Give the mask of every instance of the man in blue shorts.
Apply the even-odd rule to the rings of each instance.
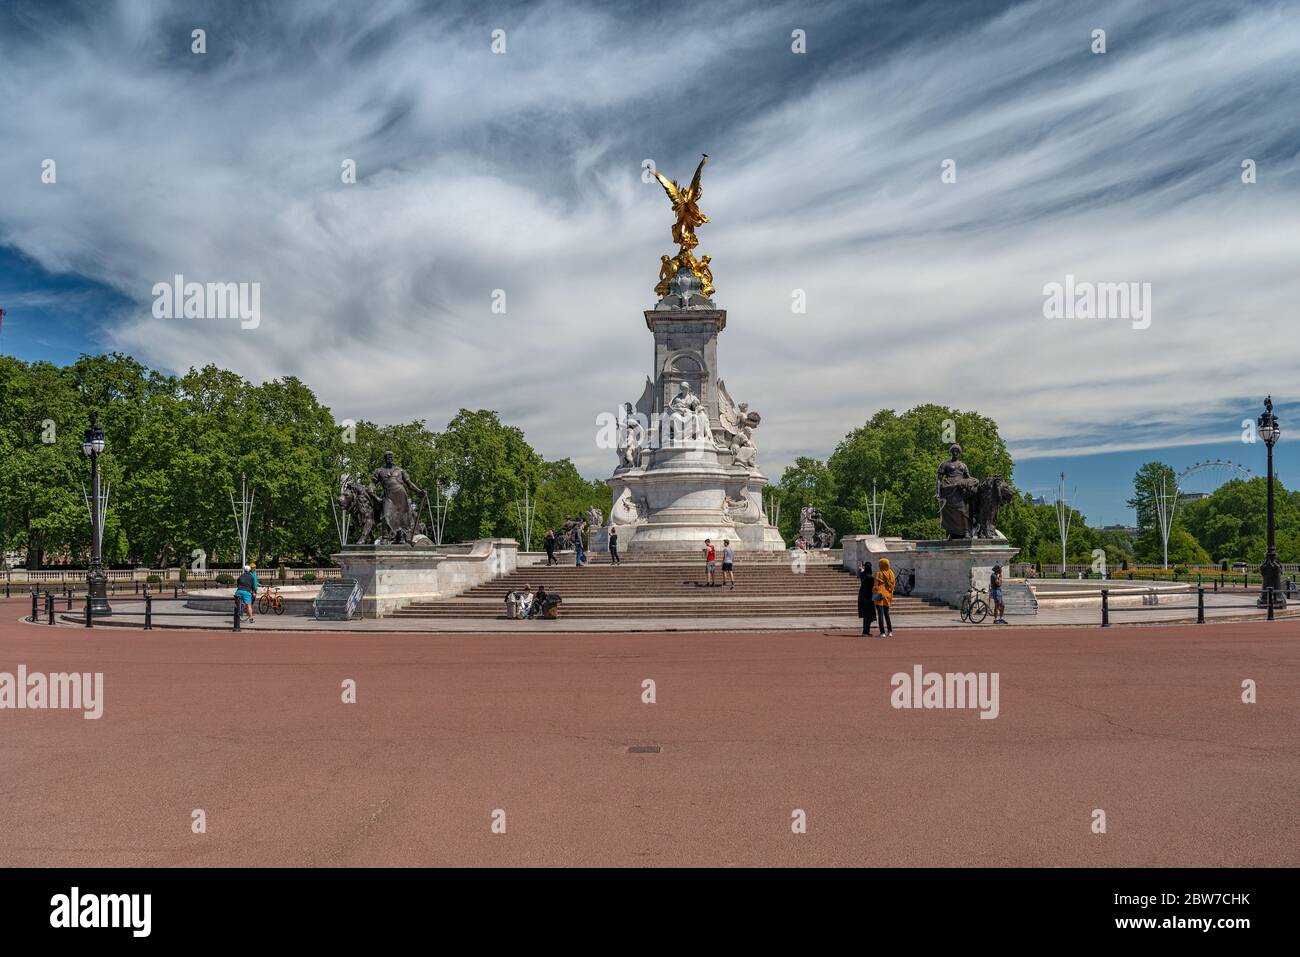
[[[1000,563],[993,566],[990,578],[990,587],[989,592],[995,616],[994,624],[1007,624],[1004,617],[1005,610],[1003,594],[1003,575]]]

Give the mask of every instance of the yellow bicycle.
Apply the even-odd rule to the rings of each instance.
[[[269,585],[258,599],[258,612],[264,615],[267,614],[272,610],[278,615],[284,614],[284,598],[279,594],[278,589],[272,589]]]

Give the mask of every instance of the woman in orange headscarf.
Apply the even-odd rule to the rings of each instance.
[[[875,589],[873,599],[877,613],[880,637],[885,638],[892,637],[892,623],[889,610],[895,588],[895,574],[890,567],[890,561],[886,558],[881,558],[878,564],[878,569],[874,582]]]

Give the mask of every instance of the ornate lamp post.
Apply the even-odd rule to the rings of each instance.
[[[1282,590],[1281,566],[1276,553],[1275,539],[1273,448],[1280,437],[1281,431],[1270,396],[1265,399],[1265,410],[1258,420],[1258,433],[1265,443],[1267,450],[1267,553],[1260,570],[1262,578],[1263,590],[1257,604],[1261,607],[1266,607],[1271,599],[1275,608],[1285,606],[1285,596]]]
[[[107,578],[104,571],[101,552],[102,532],[102,517],[100,509],[100,479],[98,467],[98,457],[105,451],[104,431],[97,425],[97,413],[90,412],[90,427],[85,431],[82,448],[90,460],[92,476],[91,521],[91,556],[88,577],[88,592],[92,616],[105,616],[113,614],[107,598]]]

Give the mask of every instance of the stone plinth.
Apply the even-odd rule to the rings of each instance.
[[[360,609],[363,617],[384,618],[413,601],[452,597],[480,583],[512,573],[517,565],[517,542],[512,539],[484,539],[462,546],[351,545],[332,557],[340,565],[342,577],[359,581],[362,595]]]
[[[901,583],[908,572],[915,572],[915,584],[912,595],[939,599],[956,608],[972,583],[987,590],[993,565],[1002,564],[1005,580],[1009,579],[1010,561],[1020,550],[1008,544],[1005,538],[989,539],[929,540],[916,541],[867,535],[849,535],[842,539],[842,558],[844,567],[856,573],[858,562],[869,561],[876,567],[880,558],[887,558]]]

